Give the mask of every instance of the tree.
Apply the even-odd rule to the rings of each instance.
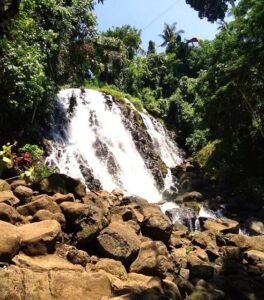
[[[147,53],[147,55],[154,54],[156,53],[156,46],[154,41],[150,40],[149,43]]]
[[[188,4],[199,13],[199,17],[202,18],[207,18],[209,22],[213,22],[219,19],[222,20],[225,18],[225,15],[228,10],[228,4],[231,4],[233,7],[236,0],[186,0],[187,5]]]
[[[163,40],[162,44],[159,46],[165,47],[166,45],[166,52],[169,53],[175,52],[177,47],[181,42],[182,41],[181,34],[185,32],[182,30],[177,31],[177,26],[176,28],[177,23],[176,22],[170,25],[166,23],[164,25],[163,33],[159,35]]]

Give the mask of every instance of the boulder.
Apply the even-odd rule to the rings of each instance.
[[[224,218],[222,219],[207,219],[204,223],[203,225],[205,229],[218,233],[219,232],[224,234],[231,233],[238,233],[239,231],[239,223],[236,221],[230,219]]]
[[[191,244],[191,242],[187,237],[186,231],[184,230],[185,231],[174,229],[171,234],[169,241],[169,244],[174,247],[177,248],[184,246],[187,246]]]
[[[249,236],[238,234],[229,234],[228,236],[227,234],[228,240],[229,241],[227,241],[229,245],[236,246],[242,249],[243,250],[254,250],[263,251],[264,253],[264,237],[263,235],[255,236]]]
[[[208,257],[206,253],[203,249],[199,248],[195,248],[195,249],[189,252],[187,257],[188,265],[190,269],[190,274],[192,278],[195,278],[208,279],[212,278],[214,274],[214,269],[212,265],[210,265]]]
[[[71,193],[65,194],[57,193],[52,196],[52,197],[54,201],[58,204],[61,204],[63,202],[74,202],[75,200],[75,198],[73,194]]]
[[[181,270],[183,268],[187,268],[187,253],[186,248],[182,247],[181,248],[173,249],[171,252],[171,256],[170,256],[173,262],[176,269]]]
[[[247,230],[250,234],[259,235],[264,235],[264,224],[263,220],[254,218],[251,218],[247,220],[246,225]]]
[[[154,240],[159,240],[166,243],[169,239],[172,231],[172,224],[169,218],[161,211],[160,207],[159,207],[155,205],[147,205],[142,207],[142,212],[144,216],[144,220],[141,226],[142,234]]]
[[[139,273],[150,276],[159,276],[165,279],[166,273],[169,269],[172,269],[172,265],[169,260],[169,254],[167,249],[165,245],[160,241],[146,241],[141,244],[140,247],[139,253],[136,259],[130,267],[130,272]]]
[[[0,192],[4,191],[8,191],[11,190],[11,185],[10,187],[9,183],[4,180],[0,179]]]
[[[55,254],[49,255],[44,255],[31,257],[26,255],[23,253],[19,253],[19,254],[15,256],[12,260],[13,263],[17,266],[23,268],[30,268],[31,270],[38,271],[49,271],[53,270],[55,271],[64,270],[81,271],[84,269],[79,265],[77,265],[73,264],[59,256]]]
[[[10,185],[12,190],[16,190],[14,189],[18,186],[27,186],[27,184],[25,180],[21,179],[16,179],[12,181]]]
[[[244,253],[245,259],[250,263],[255,265],[258,264],[264,264],[264,252],[262,251],[253,250],[249,250]]]
[[[194,191],[190,192],[188,192],[177,196],[175,200],[175,202],[180,204],[181,203],[185,202],[196,201],[200,202],[203,201],[204,197],[203,196],[200,192]]]
[[[0,203],[4,203],[14,206],[12,205],[17,205],[20,201],[13,193],[12,191],[8,190],[4,191],[0,191]]]
[[[32,218],[31,222],[38,222],[46,220],[56,220],[62,226],[64,226],[66,221],[64,215],[61,213],[52,213],[48,210],[44,209],[40,209],[42,210],[37,211],[33,217]]]
[[[94,239],[99,234],[102,229],[108,225],[108,219],[104,216],[103,211],[98,208],[97,206],[92,203],[89,205],[80,203],[72,202],[63,202],[61,205],[62,210],[68,222],[69,231],[73,231],[73,243],[79,247],[86,247],[90,241]]]
[[[61,174],[55,173],[46,178],[42,179],[39,184],[39,188],[41,192],[49,194],[53,194],[57,193],[66,194],[72,193],[77,198],[81,198],[85,196],[86,192],[86,188],[85,184],[80,181],[80,180],[72,178],[64,174]]]
[[[219,250],[216,241],[216,237],[214,233],[210,231],[202,231],[204,232],[199,232],[194,235],[193,238],[192,243],[206,250],[207,253],[210,260],[212,261],[218,257],[219,257]]]
[[[33,299],[44,300],[63,300],[67,299],[76,300],[100,300],[104,297],[112,297],[112,289],[110,281],[104,272],[99,272],[89,273],[79,270],[71,270],[67,269],[56,271],[58,270],[44,271],[39,272],[26,268],[21,268],[14,266],[10,266],[6,271],[0,271],[0,299],[7,300]]]
[[[17,212],[15,208],[9,205],[4,203],[0,203],[0,220],[14,224],[18,222],[19,222],[23,221],[23,217]]]
[[[225,297],[225,293],[221,290],[217,289],[215,289],[213,285],[210,284],[203,280],[199,280],[196,285],[192,293],[185,299],[190,300],[223,300],[228,299]]]
[[[135,273],[128,273],[127,280],[123,281],[120,280],[115,282],[113,285],[115,295],[131,295],[129,299],[139,299],[154,300],[163,299],[158,297],[164,296],[164,292],[161,279],[157,277],[153,277]]]
[[[99,259],[95,266],[95,270],[98,271],[102,270],[113,275],[121,280],[126,280],[127,278],[127,273],[125,268],[121,262],[116,260],[104,258],[100,259]]]
[[[0,233],[1,231],[0,238],[0,261],[8,261],[12,259],[15,256],[19,249],[20,245],[20,237],[18,233],[17,227],[13,225],[6,222],[0,221]]]
[[[30,201],[32,196],[34,195],[34,193],[32,189],[26,186],[20,185],[16,187],[13,192],[14,192],[15,196],[19,198],[23,203],[26,203]]]
[[[112,289],[111,282],[104,271],[90,273],[86,272],[60,271],[51,271],[50,273],[51,291],[52,299],[57,300],[71,299],[72,300],[100,300],[104,297],[112,297]]]
[[[47,220],[39,222],[30,224],[22,225],[18,227],[18,233],[21,240],[21,250],[27,254],[32,256],[37,255],[43,255],[49,253],[53,253],[55,250],[56,243],[61,232],[61,226],[57,221],[53,220]]]
[[[98,243],[102,253],[107,257],[119,260],[123,262],[128,262],[134,259],[137,254],[139,250],[140,241],[137,235],[133,229],[129,226],[123,223],[119,222],[111,222],[109,226],[102,230],[97,238]]]
[[[40,195],[33,198],[32,201],[24,205],[18,207],[17,210],[20,214],[25,216],[32,215],[32,216],[38,212],[40,210],[44,209],[49,211],[52,213],[60,213],[61,211],[60,207],[56,204],[50,196],[43,194],[44,195]]]
[[[71,249],[67,252],[66,256],[69,261],[73,264],[78,264],[83,266],[84,268],[90,261],[90,257],[87,252],[83,251],[84,250],[75,249]]]

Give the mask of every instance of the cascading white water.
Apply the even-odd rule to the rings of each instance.
[[[99,180],[104,189],[110,191],[117,187],[121,188],[128,193],[140,196],[151,202],[158,202],[161,198],[161,194],[150,171],[146,166],[136,147],[130,132],[124,125],[122,112],[111,98],[106,99],[102,93],[91,90],[67,89],[60,92],[58,96],[60,114],[64,116],[55,127],[51,134],[53,142],[51,154],[46,160],[48,164],[56,166],[60,172],[76,178],[84,179],[85,169],[92,173],[93,177]],[[170,140],[161,124],[151,125],[152,119],[144,114],[144,121],[148,127],[148,131],[152,131],[151,137],[155,136],[156,146],[161,156],[168,167],[174,166],[180,163],[181,159],[177,158],[178,150],[176,145],[173,152],[172,142]],[[76,102],[72,105],[72,94]]]
[[[179,149],[174,141],[170,138],[169,138],[165,128],[164,127],[160,122],[153,117],[144,113],[141,113],[142,118],[149,134],[152,140],[153,144],[155,148],[159,153],[161,158],[168,168],[173,168],[178,165],[182,163],[183,159]]]

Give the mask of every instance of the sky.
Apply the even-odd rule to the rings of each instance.
[[[165,23],[171,24],[177,21],[177,30],[184,30],[183,38],[189,39],[195,37],[202,39],[213,39],[217,31],[218,24],[212,24],[205,19],[201,20],[198,16],[198,13],[185,3],[185,0],[105,0],[103,5],[99,3],[96,7],[95,12],[97,19],[99,31],[104,31],[114,26],[115,27],[128,24],[142,30],[141,36],[143,49],[147,50],[149,40],[152,40],[156,42],[156,46],[158,46],[162,43],[162,39],[157,35],[161,34]]]

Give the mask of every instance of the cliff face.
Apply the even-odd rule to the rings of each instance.
[[[200,232],[189,232],[188,228],[178,223],[173,224],[169,217],[163,214],[159,206],[152,204],[141,198],[124,196],[121,190],[115,190],[111,193],[105,191],[85,192],[85,186],[79,181],[60,174],[56,174],[43,180],[34,188],[22,180],[16,180],[10,183],[0,181],[0,299],[37,299],[54,299],[61,300],[70,298],[75,300],[124,299],[238,299],[248,299],[253,295],[255,299],[263,299],[264,235],[248,237],[237,233],[240,225],[235,221],[227,219],[219,220],[205,219]]]

